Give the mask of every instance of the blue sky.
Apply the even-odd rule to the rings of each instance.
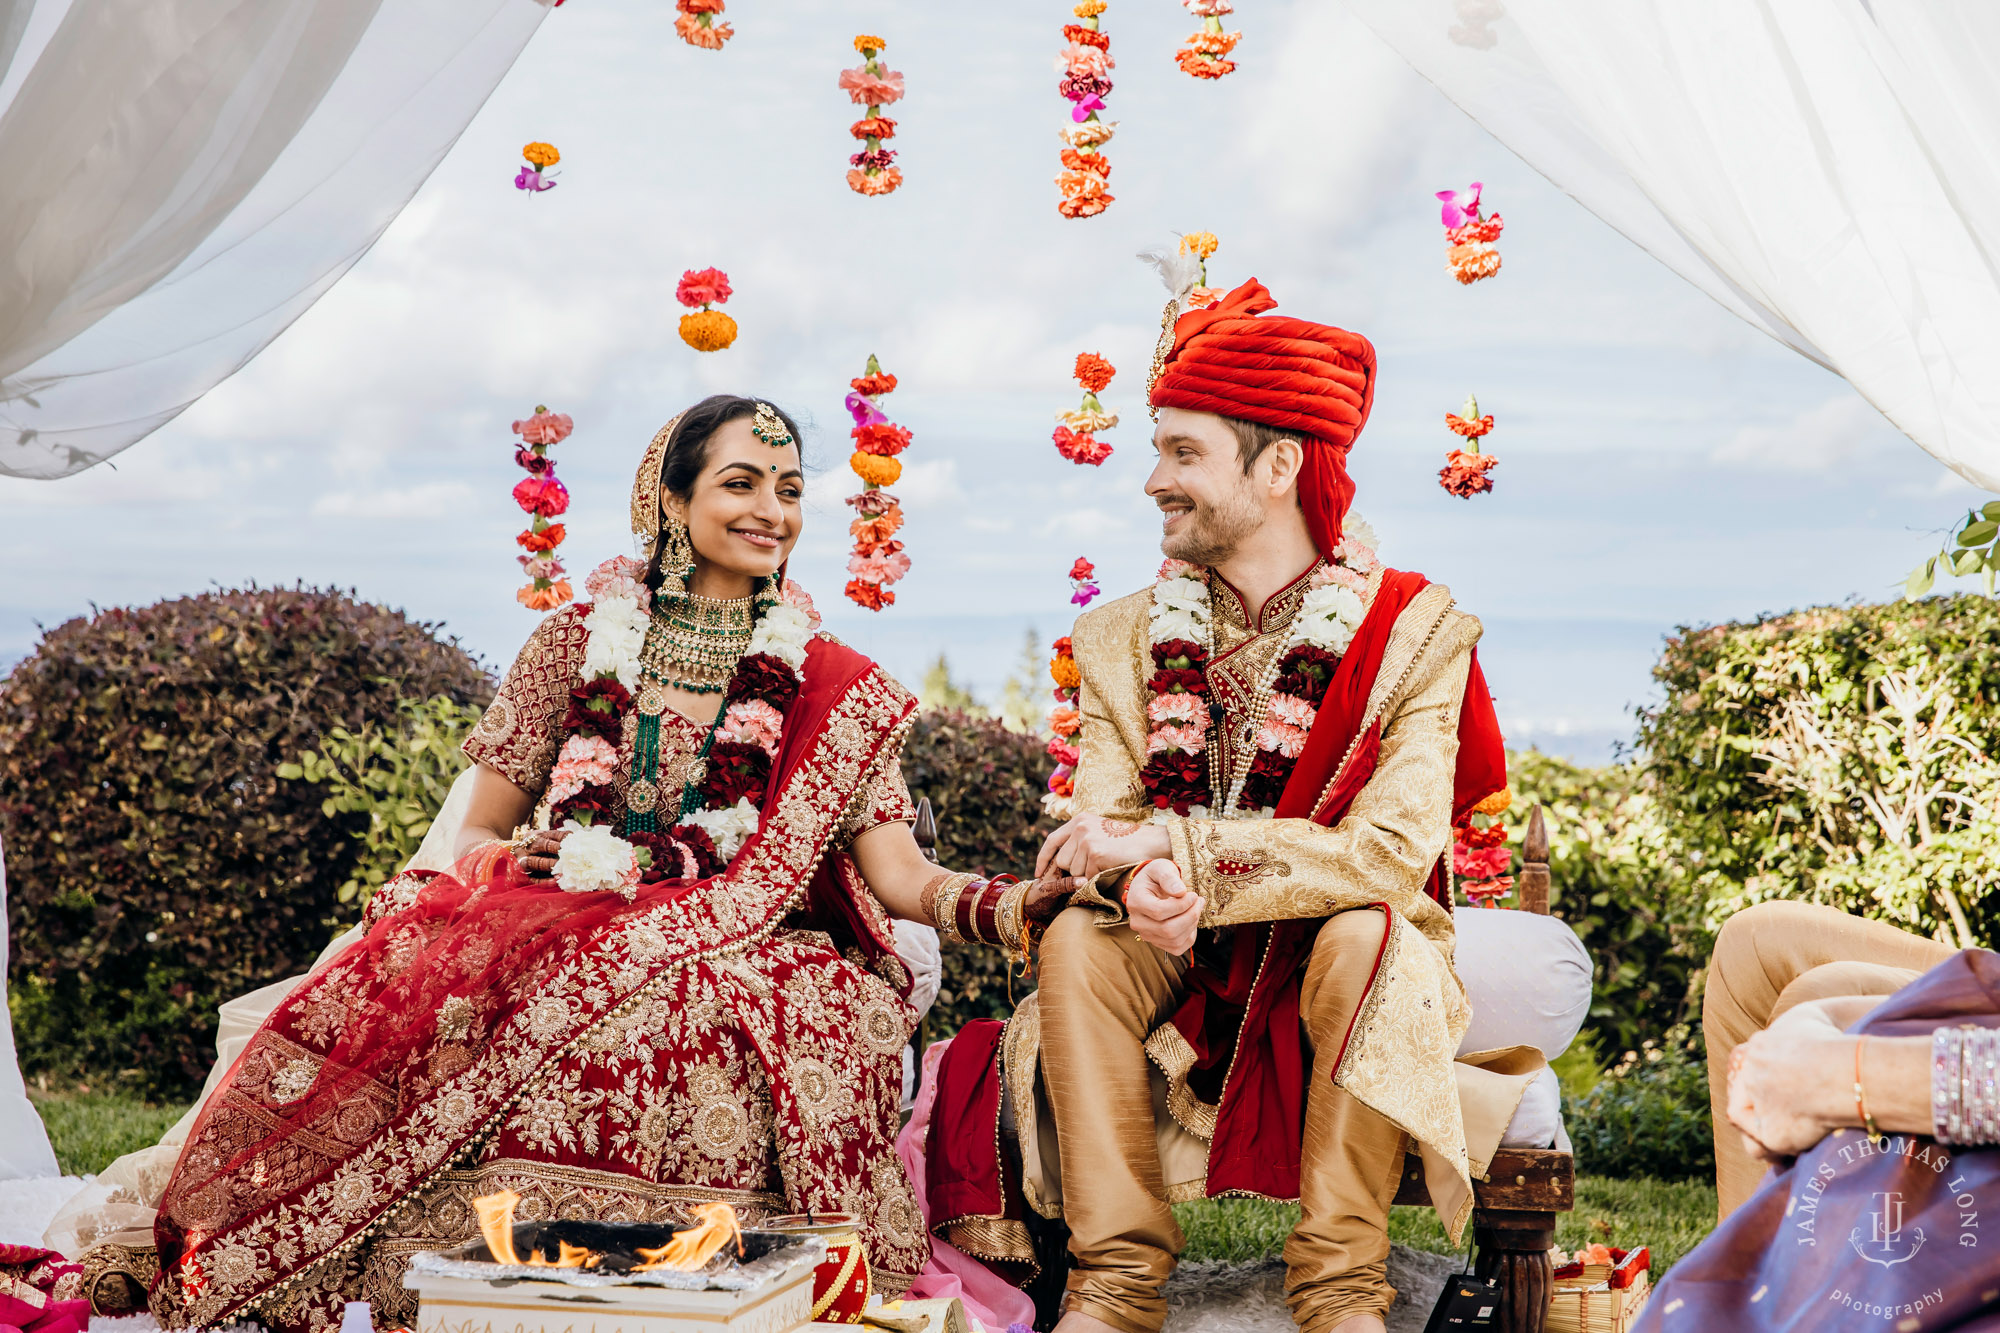
[[[1511,741],[1594,759],[1627,734],[1662,635],[1674,627],[1835,600],[1885,598],[1975,493],[1908,442],[1844,385],[1717,308],[1521,164],[1334,5],[1245,5],[1239,73],[1209,85],[1179,75],[1170,54],[1190,22],[1177,6],[1120,0],[1105,17],[1117,68],[1112,209],[1084,222],[1054,213],[1060,100],[1052,63],[1067,5],[749,0],[729,9],[739,36],[720,54],[680,44],[662,0],[573,0],[554,13],[442,167],[369,257],[248,368],[110,466],[57,482],[0,481],[30,576],[0,588],[0,657],[17,659],[48,626],[89,609],[256,581],[337,584],[444,625],[492,666],[504,666],[534,622],[515,602],[510,421],[543,401],[577,419],[556,456],[575,500],[566,554],[574,571],[628,548],[624,519],[631,467],[656,427],[697,396],[724,389],[767,396],[803,414],[820,464],[796,570],[840,634],[912,682],[938,652],[989,697],[1013,667],[1028,627],[1049,639],[1068,626],[1066,567],[1088,555],[1112,594],[1140,587],[1158,561],[1141,393],[1163,293],[1134,253],[1183,229],[1217,232],[1216,282],[1262,278],[1287,312],[1364,331],[1380,352],[1378,404],[1350,464],[1388,561],[1443,581],[1489,627],[1482,653]],[[844,390],[872,351],[903,381],[885,406],[916,433],[903,485],[914,571],[880,616],[845,605]],[[833,84],[856,30],[880,32],[910,91],[899,109],[904,190],[864,200],[843,185],[851,107]],[[1463,289],[1447,277],[1433,191],[1477,178],[1507,223],[1500,277]],[[1072,467],[1047,442],[1055,413],[1075,403],[1072,358],[1100,351],[1121,370],[1104,400],[1125,417],[1102,469]],[[730,351],[700,357],[677,340],[673,282],[683,269],[714,264],[730,272],[742,337]],[[1498,419],[1496,493],[1461,502],[1434,483],[1451,439],[1441,423],[1471,389]],[[533,199],[511,188],[520,145],[533,138],[562,149],[561,186]]]

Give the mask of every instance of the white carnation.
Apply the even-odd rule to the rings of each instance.
[[[727,863],[759,827],[759,810],[746,798],[740,798],[734,806],[720,810],[700,809],[686,816],[684,822],[698,826],[710,835],[722,860]]]
[[[810,617],[800,609],[784,602],[769,606],[759,618],[746,651],[751,654],[764,653],[776,657],[796,669],[803,665],[813,629]]]
[[[633,845],[615,835],[608,825],[583,826],[571,820],[563,826],[568,834],[561,843],[556,861],[555,876],[560,888],[572,892],[620,891],[630,897],[635,890],[640,871]]]
[[[1155,608],[1167,608],[1183,610],[1205,618],[1209,608],[1209,592],[1204,581],[1183,574],[1163,581],[1155,587],[1153,600]]]
[[[1299,615],[1307,619],[1333,619],[1351,627],[1358,627],[1365,615],[1365,607],[1360,597],[1350,588],[1337,584],[1328,584],[1309,589],[1303,601]]]
[[[586,680],[610,673],[628,690],[636,689],[640,670],[640,660],[647,628],[647,616],[636,601],[626,597],[606,596],[595,601],[584,622],[588,634],[582,671]]]
[[[1375,529],[1363,518],[1356,514],[1350,513],[1342,519],[1343,542],[1352,541],[1371,550],[1379,550],[1379,540]]]
[[[1152,642],[1159,643],[1177,639],[1199,642],[1202,637],[1201,626],[1189,612],[1180,610],[1162,610],[1153,612],[1150,625]]]
[[[1057,820],[1066,821],[1074,815],[1074,802],[1072,797],[1065,797],[1053,792],[1043,793],[1041,800],[1046,815]]]

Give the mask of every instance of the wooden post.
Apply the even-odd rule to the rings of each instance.
[[[1548,915],[1551,877],[1548,865],[1549,843],[1541,805],[1537,805],[1531,812],[1522,847],[1522,867],[1516,883],[1520,910],[1542,915]]]
[[[917,801],[913,832],[913,837],[924,857],[934,865],[940,861],[936,851],[937,833],[937,822],[928,796]]]
[[[1474,1236],[1478,1251],[1475,1268],[1478,1276],[1495,1281],[1501,1298],[1497,1326],[1501,1333],[1543,1333],[1551,1293],[1553,1268],[1548,1252],[1554,1243],[1556,1214],[1552,1211],[1475,1209]]]

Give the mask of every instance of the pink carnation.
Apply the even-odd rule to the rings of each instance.
[[[684,271],[676,290],[677,299],[685,306],[693,307],[726,303],[733,293],[726,273],[714,267],[704,269]]]
[[[904,74],[886,70],[879,76],[869,72],[865,66],[841,70],[838,83],[841,90],[848,92],[854,104],[868,106],[885,106],[900,100],[904,93]]]
[[[811,597],[803,587],[794,580],[786,579],[781,592],[781,600],[786,604],[804,613],[809,619],[812,629],[816,632],[822,622]]]
[[[1198,696],[1190,693],[1155,694],[1148,702],[1147,713],[1149,720],[1156,725],[1167,723],[1198,724],[1207,721],[1207,709]]]
[[[880,584],[893,583],[907,574],[911,566],[910,556],[901,551],[872,554],[855,553],[848,562],[848,571],[856,577],[868,582]]]
[[[1058,54],[1058,72],[1065,72],[1074,77],[1104,78],[1109,70],[1115,67],[1115,62],[1108,51],[1080,43],[1070,43]]]
[[[1157,754],[1169,749],[1175,749],[1192,754],[1201,752],[1205,747],[1204,728],[1181,725],[1164,725],[1154,729],[1148,736],[1148,755]]]
[[[745,699],[729,705],[721,730],[726,739],[758,746],[774,758],[782,729],[782,716],[771,704],[760,699]]]
[[[1504,874],[1511,866],[1511,850],[1504,846],[1485,848],[1470,848],[1461,843],[1453,846],[1453,871],[1462,878],[1478,880],[1488,879]]]
[[[1311,729],[1317,713],[1313,706],[1305,700],[1289,694],[1274,692],[1270,701],[1270,716],[1272,720],[1303,731]]]
[[[1062,738],[1051,740],[1046,748],[1046,752],[1061,764],[1075,766],[1079,760],[1079,750],[1075,745]]]
[[[594,734],[572,735],[565,743],[552,770],[546,797],[551,805],[558,804],[588,785],[613,783],[617,767],[617,752],[609,742]]]
[[[1364,573],[1353,568],[1336,565],[1331,565],[1323,568],[1314,580],[1316,586],[1335,585],[1345,587],[1360,597],[1366,598],[1367,578]]]
[[[562,576],[566,571],[558,558],[550,554],[537,554],[517,556],[526,576],[532,579],[554,579]]]
[[[523,511],[549,518],[564,514],[569,506],[569,495],[566,486],[550,471],[540,476],[530,476],[517,483],[512,492],[513,498]]]
[[[635,558],[622,556],[609,559],[597,566],[586,578],[585,585],[590,597],[597,598],[611,596],[626,597],[645,605],[649,599],[642,581],[645,570],[644,564]]]
[[[529,445],[553,445],[565,439],[573,431],[573,421],[569,415],[539,411],[527,419],[514,421],[511,428]]]
[[[1256,743],[1259,749],[1280,754],[1288,758],[1296,758],[1302,750],[1306,739],[1306,732],[1297,727],[1276,721],[1267,721],[1257,734]]]
[[[1156,579],[1161,580],[1187,573],[1199,573],[1202,567],[1186,561],[1170,558],[1162,563],[1156,575]]]

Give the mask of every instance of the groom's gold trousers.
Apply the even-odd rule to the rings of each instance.
[[[1063,1202],[1074,1261],[1064,1308],[1095,1317],[1127,1333],[1157,1333],[1168,1313],[1161,1290],[1184,1240],[1170,1210],[1155,1134],[1155,1103],[1143,1041],[1180,1005],[1187,965],[1139,939],[1126,924],[1107,928],[1087,909],[1072,908],[1059,915],[1043,940],[1039,973],[1042,1068],[1060,1139]],[[1299,1178],[1302,1219],[1285,1247],[1287,1299],[1299,1328],[1316,1333],[1356,1313],[1385,1313],[1396,1294],[1386,1279],[1388,1209],[1402,1168],[1407,1136],[1332,1082],[1332,1065],[1363,993],[1383,936],[1379,913],[1360,911],[1334,916],[1320,930],[1301,989],[1300,1017],[1313,1053]]]

